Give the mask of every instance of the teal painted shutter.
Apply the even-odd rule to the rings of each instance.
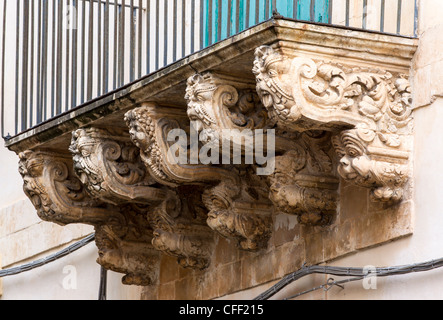
[[[316,0],[315,3],[314,10],[315,14],[314,21],[317,22],[325,23],[329,23],[329,13],[330,15],[329,8],[329,0]]]
[[[239,32],[266,20],[271,16],[274,9],[272,5],[272,1],[268,1],[270,7],[266,8],[266,0],[261,0],[257,1],[253,0],[249,0],[249,18],[246,22],[247,0],[221,0],[221,7],[218,6],[218,0],[203,0],[203,6],[204,40],[203,42],[205,47],[224,39],[237,33],[237,23]],[[314,7],[311,9],[311,0],[276,0],[276,9],[282,16],[295,19],[311,21],[311,12],[313,15],[313,21],[317,22],[328,23],[329,19],[329,4],[330,0],[314,0]],[[236,20],[237,14],[236,10],[237,6],[237,1],[239,5],[238,22]],[[255,6],[258,2],[258,8]],[[258,9],[258,16],[256,13]]]

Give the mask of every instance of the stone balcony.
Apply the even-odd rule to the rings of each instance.
[[[65,113],[8,140],[5,145],[19,156],[25,191],[42,219],[63,225],[74,223],[90,224],[95,227],[100,264],[106,268],[124,274],[123,283],[148,286],[151,297],[171,298],[170,283],[176,284],[173,298],[180,298],[185,286],[196,292],[185,292],[201,299],[217,297],[276,279],[301,267],[303,263],[318,264],[357,250],[386,242],[412,233],[411,179],[413,114],[409,71],[417,45],[417,39],[318,24],[306,23],[275,17],[115,91]],[[274,144],[265,143],[266,163],[191,163],[192,154],[225,142],[222,132],[226,130],[260,132]],[[173,143],[167,136],[174,128],[200,137],[200,145],[180,144],[188,162],[171,161],[170,153]],[[225,283],[215,275],[222,270],[230,273],[233,278]],[[248,155],[247,145],[234,142],[230,149],[238,147],[244,157]],[[257,174],[272,162],[272,170]],[[172,265],[171,257],[178,262],[178,267]],[[183,268],[191,270],[184,277]]]

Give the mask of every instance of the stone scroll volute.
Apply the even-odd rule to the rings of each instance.
[[[411,89],[406,75],[360,66],[349,66],[313,59],[300,55],[288,56],[269,46],[262,46],[256,50],[253,70],[257,81],[257,91],[271,118],[276,121],[278,127],[288,131],[301,132],[316,130],[328,131],[333,133],[332,143],[339,159],[337,167],[338,174],[345,180],[370,189],[372,200],[390,203],[402,201],[406,184],[410,176],[410,161],[412,125],[411,108]]]

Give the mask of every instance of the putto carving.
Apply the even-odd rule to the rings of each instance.
[[[396,134],[400,128],[404,128],[410,121],[411,107],[411,100],[409,83],[404,75],[394,76],[393,74],[376,69],[351,68],[321,61],[317,62],[309,58],[301,57],[289,58],[279,53],[269,46],[262,46],[256,50],[256,57],[253,70],[257,80],[257,92],[271,116],[278,119],[281,125],[301,131],[316,129],[323,130],[334,128],[343,128],[365,124],[371,129],[382,132]]]
[[[257,80],[257,92],[270,115],[277,123],[279,128],[300,132],[311,130],[323,130],[340,133],[333,139],[340,159],[338,171],[343,178],[359,185],[371,188],[375,200],[396,202],[402,199],[403,190],[410,173],[407,166],[410,151],[412,123],[411,112],[411,90],[406,76],[394,74],[376,69],[356,67],[350,67],[302,57],[288,57],[267,46],[262,46],[256,50],[253,71]]]
[[[88,128],[86,129],[79,129],[73,132],[71,144],[69,149],[73,156],[74,168],[77,175],[92,196],[117,205],[126,202],[159,204],[166,196],[166,191],[152,186],[155,184],[155,180],[151,178],[141,160],[139,154],[139,149],[131,142],[127,133],[121,132],[110,132],[109,130],[94,128]]]
[[[334,137],[334,142],[337,152],[340,157],[338,171],[343,178],[356,184],[363,187],[367,187],[372,189],[371,195],[374,200],[385,201],[392,201],[396,202],[401,200],[403,196],[403,187],[411,173],[407,161],[408,157],[407,153],[391,154],[387,157],[383,150],[369,149],[371,139],[363,133],[367,130],[357,129],[345,131],[338,136]],[[393,159],[396,154],[397,158]]]

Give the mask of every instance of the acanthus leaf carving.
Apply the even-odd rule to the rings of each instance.
[[[268,46],[261,46],[256,51],[253,71],[257,80],[257,91],[271,118],[275,120],[280,129],[301,132],[316,130],[324,130],[338,133],[333,142],[340,159],[337,172],[346,180],[371,189],[374,200],[392,202],[401,201],[406,182],[411,174],[408,165],[412,125],[411,110],[411,92],[407,76],[377,69],[347,66],[320,61],[301,56],[289,57]]]

